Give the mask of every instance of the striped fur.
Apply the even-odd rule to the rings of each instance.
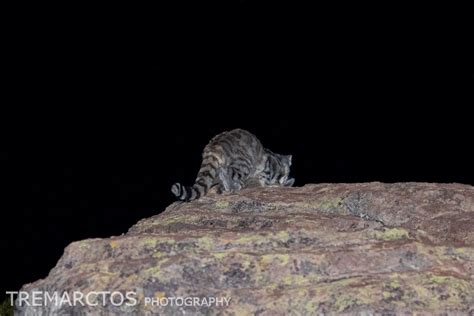
[[[171,191],[179,200],[188,201],[194,200],[204,196],[211,187],[217,185],[220,192],[225,191],[237,191],[245,187],[246,183],[252,180],[257,180],[261,186],[292,186],[295,180],[289,177],[291,162],[291,155],[282,155],[276,154],[265,148],[262,145],[256,136],[247,131],[240,129],[224,132],[214,137],[204,149],[202,163],[195,182],[193,186],[189,187],[176,183],[172,186]]]

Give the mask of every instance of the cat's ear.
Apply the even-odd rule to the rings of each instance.
[[[291,166],[292,162],[292,155],[287,155],[286,157],[288,161],[289,166]]]

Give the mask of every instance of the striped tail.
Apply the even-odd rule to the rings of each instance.
[[[194,186],[184,186],[179,183],[173,184],[171,188],[172,193],[180,200],[185,201],[190,201],[198,199],[206,194],[213,185],[217,183],[217,178],[218,161],[216,157],[211,154],[205,155],[195,182]]]
[[[174,195],[180,200],[185,201],[191,201],[199,198],[207,193],[208,188],[204,186],[196,185],[196,184],[192,186],[184,186],[179,183],[174,183],[171,189],[171,190]]]

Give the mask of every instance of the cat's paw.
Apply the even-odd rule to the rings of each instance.
[[[293,186],[293,185],[295,181],[295,179],[293,178],[289,178],[282,184],[286,187],[290,187]]]

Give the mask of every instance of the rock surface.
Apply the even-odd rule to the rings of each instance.
[[[172,204],[163,213],[140,221],[124,235],[105,239],[92,239],[71,243],[47,278],[24,286],[23,291],[79,291],[86,293],[93,291],[134,291],[140,302],[133,306],[115,306],[109,302],[102,306],[77,306],[19,307],[20,312],[76,313],[122,313],[179,315],[183,314],[270,315],[329,313],[394,313],[415,312],[438,313],[474,313],[474,187],[457,184],[398,183],[363,183],[359,184],[322,184],[291,188],[251,188],[234,194],[210,195],[190,203]],[[159,302],[171,297],[230,297],[229,306],[194,306],[167,305],[145,304],[145,298],[154,298]]]

